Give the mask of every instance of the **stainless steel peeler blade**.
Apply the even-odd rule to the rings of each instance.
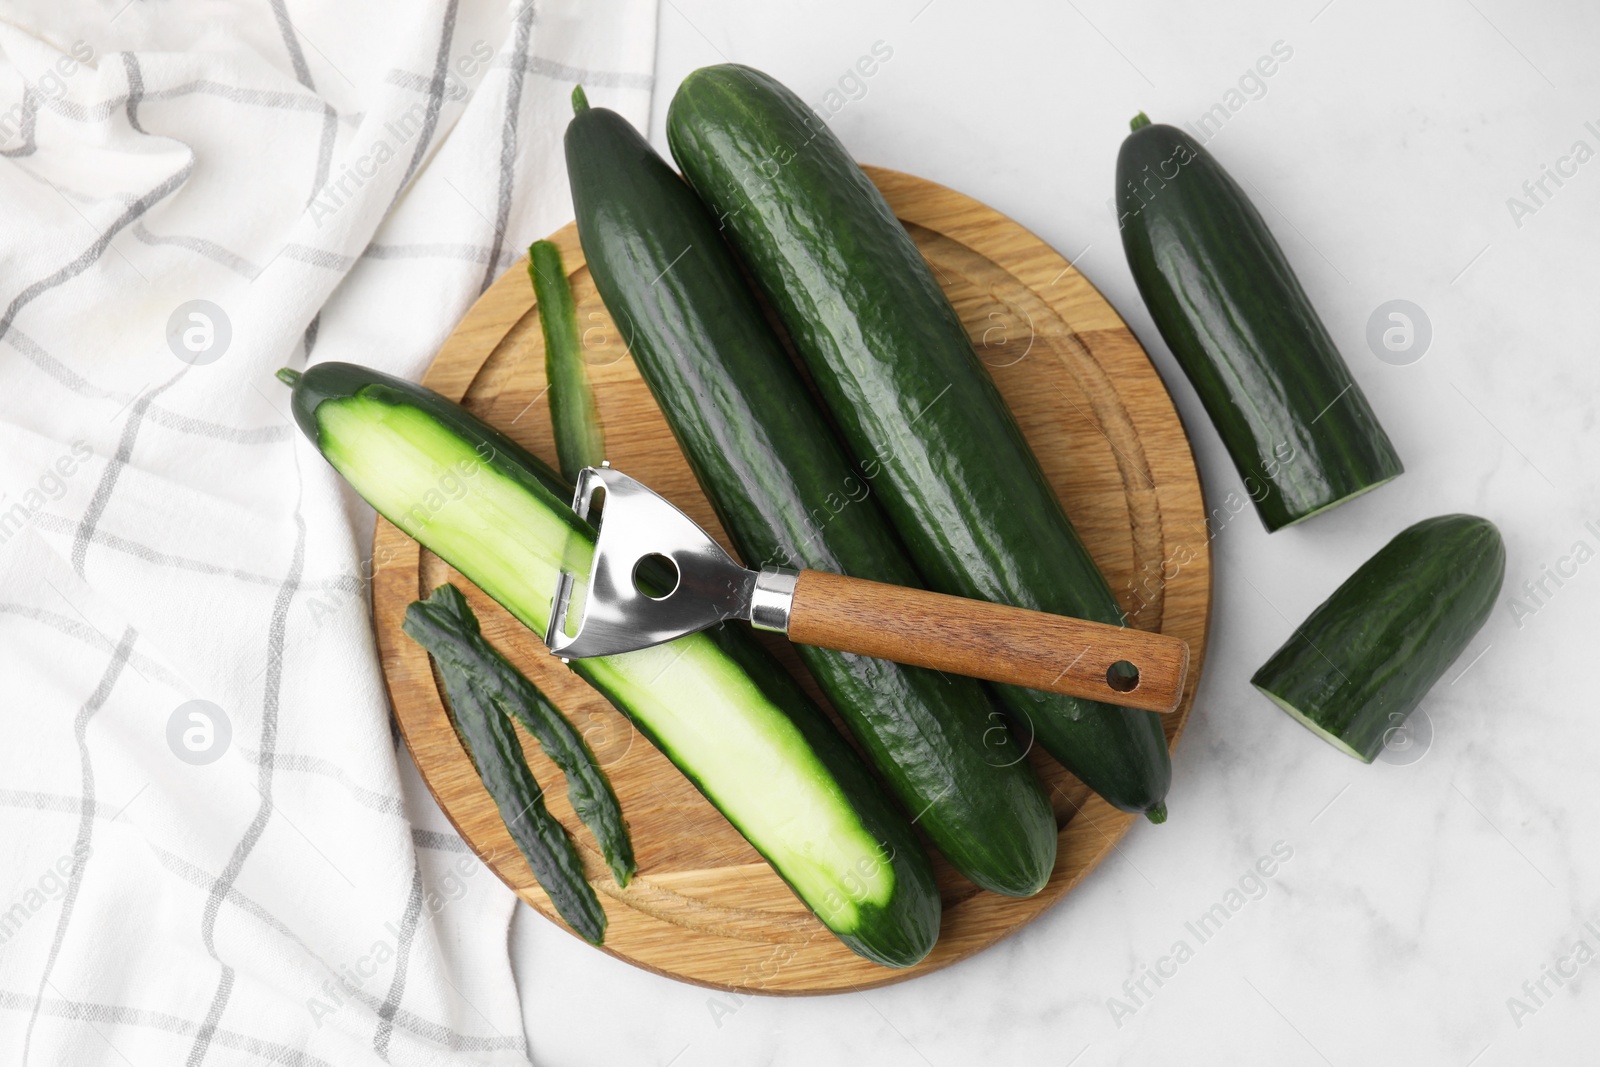
[[[577,480],[572,509],[582,518],[589,519],[598,493],[601,497],[598,531],[588,584],[583,591],[576,627],[567,625],[577,577],[564,568],[559,575],[545,641],[552,652],[568,659],[620,654],[672,640],[731,619],[751,620],[753,603],[759,608],[764,586],[774,583],[792,593],[793,572],[755,572],[742,567],[689,517],[643,484],[610,467],[584,467]],[[641,583],[657,586],[648,593],[640,588]],[[658,586],[671,583],[664,592]]]

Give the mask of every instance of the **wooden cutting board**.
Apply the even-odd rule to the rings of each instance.
[[[1046,889],[1024,901],[980,891],[935,855],[945,912],[939,943],[927,960],[909,970],[889,970],[856,957],[833,938],[717,811],[609,703],[547,653],[541,641],[449,567],[380,518],[375,536],[374,623],[395,715],[416,763],[442,809],[483,860],[528,903],[554,920],[554,911],[515,847],[452,730],[427,655],[400,631],[406,605],[448,580],[466,592],[485,632],[582,730],[618,794],[638,854],[639,873],[625,890],[616,885],[565,799],[559,772],[526,736],[524,747],[553,812],[571,831],[609,917],[605,951],[658,973],[714,987],[772,994],[811,994],[870,988],[947,966],[1014,932],[1060,899],[1107,855],[1136,820],[1104,803],[1035,746],[1029,757],[1048,787],[1061,829],[1057,866]],[[1174,745],[1187,717],[1204,658],[1211,587],[1209,538],[1202,495],[1187,439],[1164,386],[1128,327],[1086,279],[1021,226],[970,198],[910,175],[867,168],[939,276],[1087,545],[1138,626],[1180,636],[1191,644],[1191,671],[1182,708],[1165,722]],[[485,292],[439,352],[423,380],[554,464],[540,327],[524,259]],[[554,235],[569,270],[612,463],[661,493],[727,542],[597,294],[571,224]],[[771,645],[796,674],[805,674],[784,641]],[[1138,821],[1140,834],[1179,833]]]

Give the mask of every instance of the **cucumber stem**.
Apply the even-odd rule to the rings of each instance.
[[[577,84],[574,88],[571,95],[572,104],[575,115],[588,110],[590,106],[585,92],[581,84]]]
[[[1130,129],[1136,131],[1146,126],[1151,125],[1151,121],[1145,113],[1141,111],[1130,122]]]
[[[1164,801],[1146,810],[1144,814],[1149,821],[1154,824],[1160,824],[1165,822],[1167,818],[1167,809]]]
[[[282,382],[290,387],[294,387],[298,382],[302,376],[302,372],[290,368],[284,367],[275,372],[275,377]]]

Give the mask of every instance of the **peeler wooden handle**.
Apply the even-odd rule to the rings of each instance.
[[[1186,643],[1176,637],[805,569],[795,580],[786,633],[796,642],[1165,714],[1175,711],[1181,698],[1190,655]]]

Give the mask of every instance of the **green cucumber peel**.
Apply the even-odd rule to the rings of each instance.
[[[529,248],[529,272],[537,304],[545,350],[546,383],[559,470],[565,479],[575,482],[580,470],[588,466],[599,466],[605,458],[605,440],[594,390],[588,377],[574,299],[559,249],[549,240],[535,241]]]
[[[482,636],[478,621],[460,590],[448,584],[440,586],[428,599],[414,602],[408,610],[404,629],[441,664],[447,664],[470,680],[483,700],[524,726],[565,776],[568,799],[577,815],[593,834],[618,885],[626,887],[637,868],[632,847],[615,793],[582,737],[551,701]]]
[[[544,804],[543,790],[529,769],[511,720],[493,703],[471,672],[462,668],[453,656],[434,659],[442,679],[452,724],[513,839],[538,882],[568,925],[593,945],[603,943],[607,918],[595,892],[584,875],[582,863],[569,836]],[[409,607],[402,629],[426,648],[436,638],[435,626],[420,600]]]

